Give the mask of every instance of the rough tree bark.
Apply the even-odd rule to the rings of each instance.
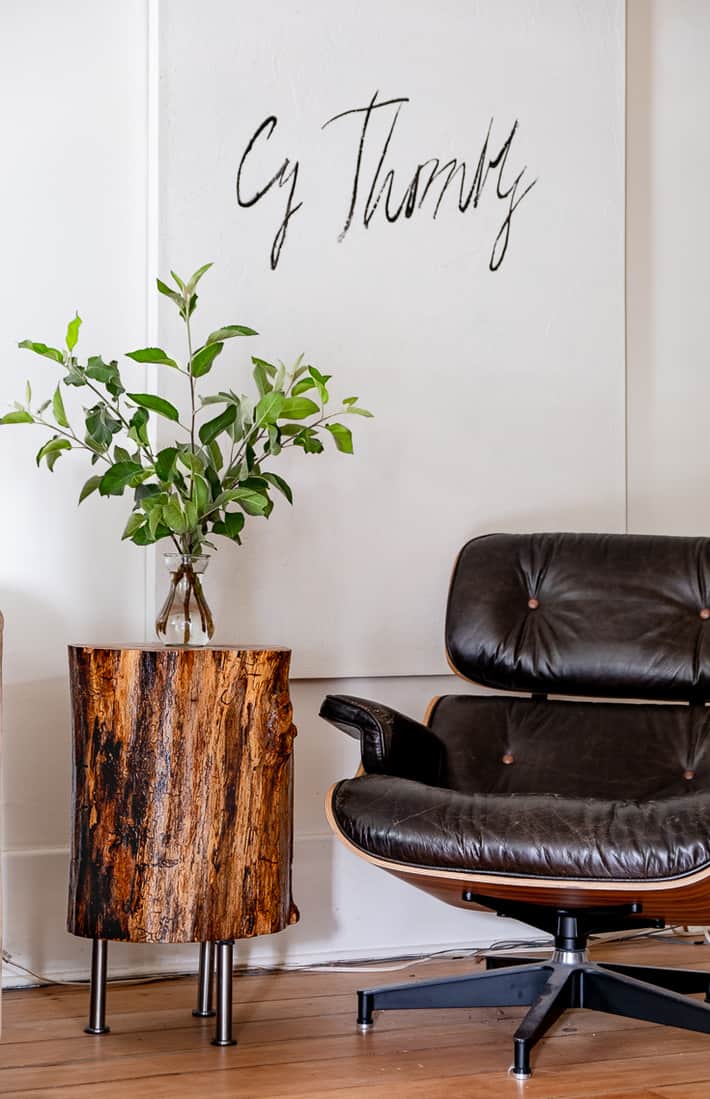
[[[179,649],[148,645],[110,648],[69,646],[74,735],[74,823],[69,894],[68,931],[80,936],[137,942],[186,942],[241,938],[278,931],[299,918],[291,897],[293,722],[288,687],[290,652],[286,649],[219,647]]]

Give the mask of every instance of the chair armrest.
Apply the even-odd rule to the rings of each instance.
[[[320,716],[352,737],[360,739],[363,769],[369,774],[386,774],[412,779],[431,785],[439,785],[442,774],[444,754],[441,743],[428,727],[393,709],[373,701],[349,696],[327,695],[320,707]]]

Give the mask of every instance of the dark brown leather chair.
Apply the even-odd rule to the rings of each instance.
[[[465,977],[360,991],[358,1023],[367,1028],[379,1009],[531,1005],[514,1036],[514,1074],[530,1075],[530,1048],[567,1007],[582,1007],[710,1033],[707,972],[589,962],[586,949],[590,933],[620,929],[710,923],[710,676],[710,539],[602,534],[495,534],[469,541],[460,554],[452,577],[446,619],[446,644],[451,665],[460,676],[498,691],[525,692],[529,697],[451,695],[434,700],[424,725],[377,703],[352,697],[327,696],[320,715],[361,742],[362,766],[357,776],[337,783],[329,793],[327,808],[332,828],[351,850],[400,878],[457,906],[491,909],[552,933],[555,944],[551,959],[489,958],[489,970]],[[682,994],[706,992],[705,1004]],[[548,696],[584,696],[584,701],[552,699]]]

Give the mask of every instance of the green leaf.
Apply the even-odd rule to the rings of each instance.
[[[227,325],[211,333],[206,342],[206,346],[217,342],[221,342],[227,339],[242,336],[250,336],[259,335],[256,331],[246,326],[238,325]]]
[[[79,504],[96,490],[99,486],[101,479],[101,475],[94,475],[86,481],[81,490],[78,501]]]
[[[252,363],[256,366],[260,366],[266,373],[269,378],[274,379],[277,374],[277,368],[272,364],[256,356],[252,356],[251,359]]]
[[[349,406],[345,410],[347,414],[353,414],[369,418],[373,418],[373,413],[363,408],[353,406]]]
[[[326,429],[330,432],[334,439],[338,450],[342,452],[351,454],[353,453],[352,432],[344,425],[339,423],[325,424]]]
[[[34,423],[34,418],[28,411],[20,410],[7,413],[0,418],[0,424]]]
[[[354,396],[350,396],[345,398],[344,398],[342,402],[344,406],[356,404],[358,397]]]
[[[101,402],[87,411],[85,418],[87,432],[86,437],[87,444],[100,451],[105,451],[111,443],[112,437],[120,431],[122,426],[121,421],[114,417],[106,404]]]
[[[316,367],[309,365],[307,369],[311,377],[316,381],[324,385],[331,380],[332,376],[322,374]]]
[[[157,277],[156,282],[157,288],[160,293],[168,297],[181,307],[182,304],[182,296],[175,291],[161,280]]]
[[[115,495],[122,495],[125,489],[134,477],[143,472],[141,464],[131,461],[113,464],[100,479],[99,491],[102,496]]]
[[[208,445],[208,447],[215,471],[221,470],[224,464],[224,459],[220,448],[218,444],[214,439]]]
[[[183,504],[187,526],[187,530],[194,530],[198,523],[198,512],[196,503],[190,499],[183,501]]]
[[[160,364],[175,368],[179,367],[177,362],[169,356],[165,351],[160,348],[154,347],[148,347],[125,353],[127,357],[139,363],[143,363]]]
[[[245,520],[244,515],[241,511],[224,511],[224,531],[218,531],[218,534],[223,534],[234,542],[238,541],[238,537],[244,529]]]
[[[279,428],[273,425],[269,425],[268,430],[268,446],[269,454],[276,457],[281,451],[280,433]]]
[[[273,485],[283,494],[290,504],[293,504],[293,497],[291,488],[285,480],[279,476],[273,473],[264,472],[261,476],[268,482]]]
[[[200,280],[207,271],[214,265],[210,262],[200,267],[191,277],[187,285],[186,289],[188,293],[192,293]]]
[[[136,546],[144,547],[152,544],[160,538],[169,536],[170,532],[163,524],[159,525],[155,535],[151,535],[147,522],[137,530],[130,539]]]
[[[220,342],[209,343],[194,353],[189,369],[192,376],[196,378],[204,376],[211,370],[214,360],[221,352],[224,345]]]
[[[130,538],[145,524],[145,516],[139,513],[132,513],[129,517],[121,537],[123,541]]]
[[[155,468],[159,480],[165,483],[172,482],[178,451],[176,447],[167,447],[159,452],[156,457]]]
[[[279,418],[284,419],[297,420],[305,418],[320,411],[319,406],[313,401],[308,398],[302,397],[289,397],[284,400],[283,406]]]
[[[178,460],[189,470],[194,473],[203,473],[205,466],[205,460],[200,454],[193,452],[190,448],[189,444],[178,448]]]
[[[193,486],[194,502],[197,509],[198,516],[203,515],[209,508],[211,501],[211,495],[210,488],[206,480],[199,475],[195,475],[193,479]]]
[[[167,503],[169,498],[167,493],[162,490],[161,485],[156,482],[143,482],[135,487],[134,498],[135,502],[140,504],[146,511],[160,503]]]
[[[69,428],[69,423],[67,419],[59,385],[55,389],[52,401],[53,414],[56,421],[59,426],[65,428]]]
[[[71,352],[77,344],[79,332],[82,321],[77,312],[72,320],[68,323],[65,340],[67,349]]]
[[[104,362],[101,356],[93,356],[88,359],[85,375],[92,379],[97,380],[104,384],[111,394],[116,397],[124,392],[124,387],[121,380],[117,362],[114,360],[109,363]]]
[[[272,390],[272,385],[266,372],[260,363],[256,363],[253,370],[253,377],[257,387],[260,397],[262,397]]]
[[[260,492],[246,488],[241,488],[236,490],[232,494],[234,499],[247,514],[254,515],[262,515],[269,507],[270,502],[268,496]]]
[[[293,442],[295,446],[299,446],[307,453],[321,453],[324,449],[322,442],[312,428],[304,428],[295,436]]]
[[[53,470],[55,463],[62,451],[71,449],[71,442],[65,438],[55,436],[40,448],[36,456],[36,462],[38,467],[40,466],[42,459],[46,459],[46,463],[50,471]]]
[[[216,417],[202,425],[199,430],[199,438],[204,445],[208,445],[213,440],[235,422],[237,414],[237,407],[234,405],[229,405],[225,410]]]
[[[114,449],[114,462],[130,461],[131,457],[129,453],[125,448],[115,444]]]
[[[63,380],[65,385],[77,386],[83,386],[87,384],[85,376],[84,369],[73,363],[68,369]]]
[[[147,410],[139,408],[134,413],[129,422],[128,437],[139,446],[146,446],[149,441],[147,428],[147,424],[149,419],[149,414]]]
[[[292,396],[297,396],[314,388],[316,385],[315,381],[311,378],[303,378],[294,385],[291,391]]]
[[[179,413],[176,407],[166,400],[153,394],[133,393],[127,393],[127,397],[141,407],[157,413],[174,422],[179,422]]]
[[[28,407],[31,403],[32,397],[32,392],[31,385],[29,380],[27,379],[25,389],[25,403]]]
[[[190,528],[186,518],[178,504],[172,501],[163,507],[162,512],[162,517],[164,522],[169,529],[176,533],[184,533]]]
[[[304,354],[302,352],[298,357],[292,369],[292,377],[294,381],[307,372],[307,365],[303,363]]]
[[[207,465],[205,472],[205,476],[209,484],[213,502],[219,496],[221,489],[221,482],[218,474],[212,465]]]
[[[183,292],[185,288],[185,283],[172,269],[170,273],[178,288]]]
[[[159,527],[162,521],[162,507],[154,507],[148,514],[148,527],[151,537],[155,538]]]
[[[29,349],[37,354],[51,359],[59,363],[64,363],[64,356],[63,352],[55,348],[50,347],[42,342],[36,342],[29,340],[24,340],[17,344],[20,349]]]
[[[255,424],[262,425],[275,425],[277,421],[283,414],[283,409],[287,401],[282,394],[276,391],[271,391],[261,398],[255,409]]]

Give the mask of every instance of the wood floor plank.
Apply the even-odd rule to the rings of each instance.
[[[472,971],[471,960],[410,966],[396,974],[286,973],[240,976],[235,982],[238,1047],[219,1050],[209,1044],[213,1023],[190,1018],[195,993],[194,978],[109,989],[110,1035],[95,1039],[81,1033],[87,1007],[87,990],[70,988],[19,991],[5,995],[4,1037],[0,1045],[0,1094],[7,1099],[75,1099],[200,1099],[240,1098],[341,1099],[436,1099],[456,1093],[478,1099],[521,1097],[520,1085],[508,1076],[513,1030],[524,1008],[379,1013],[374,1031],[364,1036],[353,1031],[354,990],[363,987]],[[710,1037],[584,1011],[569,1011],[534,1052],[535,1076],[523,1086],[527,1099],[710,1099]],[[599,945],[594,953],[609,960],[710,969],[710,949],[640,942],[621,946]]]

